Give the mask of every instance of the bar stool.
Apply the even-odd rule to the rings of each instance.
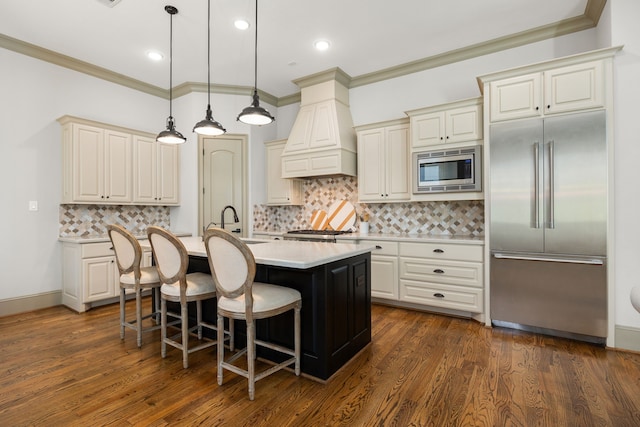
[[[222,343],[219,347],[223,347],[225,330],[221,329],[216,341],[203,336],[203,327],[217,332],[216,325],[202,321],[202,301],[216,298],[216,290],[211,275],[204,273],[187,273],[189,260],[187,251],[182,242],[170,232],[160,227],[150,226],[147,231],[157,266],[158,273],[162,284],[161,289],[161,329],[162,333],[161,348],[161,356],[166,358],[166,344],[168,344],[183,351],[183,368],[188,368],[188,354]],[[180,320],[181,326],[181,333],[171,337],[167,337],[167,316]],[[189,328],[188,302],[196,302],[196,321],[193,327]],[[180,313],[167,312],[167,301],[180,303]],[[197,336],[199,343],[189,348],[189,335]]]
[[[142,333],[159,329],[159,290],[161,283],[155,267],[141,267],[142,249],[137,239],[126,229],[118,225],[107,225],[108,234],[114,249],[119,274],[120,292],[120,338],[124,341],[125,333],[125,327],[135,330],[137,334],[137,346],[142,347]],[[150,289],[155,300],[155,306],[156,310],[146,315],[142,315],[142,291]],[[135,312],[137,317],[131,321],[126,320],[126,290],[133,290],[135,294],[136,306]],[[147,327],[142,326],[142,321],[154,316],[155,324]]]
[[[224,346],[217,346],[217,374],[218,384],[222,385],[224,368],[248,379],[248,391],[250,400],[254,400],[255,392],[255,382],[292,364],[296,375],[300,376],[301,330],[300,321],[301,295],[297,290],[265,283],[254,282],[256,264],[252,253],[245,243],[230,233],[219,228],[211,228],[205,231],[204,239],[212,276],[218,296],[217,316],[218,332],[218,341],[222,339],[224,318],[245,320],[247,328],[247,346],[225,360]],[[255,338],[255,320],[276,316],[290,310],[294,310],[294,350]],[[255,372],[256,344],[283,353],[292,357],[257,374]],[[247,369],[243,369],[233,364],[243,354],[247,354]]]

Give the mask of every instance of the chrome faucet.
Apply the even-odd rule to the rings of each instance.
[[[227,205],[222,209],[221,216],[221,223],[220,228],[224,229],[225,225],[224,214],[227,209],[231,209],[233,213],[233,219],[235,223],[240,223],[237,213],[235,209],[232,205]]]

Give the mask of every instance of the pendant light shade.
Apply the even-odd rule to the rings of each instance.
[[[210,87],[211,83],[210,78],[211,73],[210,68],[210,30],[211,16],[210,12],[211,0],[208,0],[208,24],[207,41],[208,83],[207,87],[208,91],[208,102],[205,119],[200,121],[194,126],[193,131],[198,134],[210,136],[222,135],[227,131],[220,123],[213,119],[212,115],[210,97],[211,92]]]
[[[258,0],[256,0],[255,13],[255,39],[254,62],[255,66],[254,73],[254,82],[253,101],[251,105],[243,109],[237,118],[237,120],[250,125],[263,125],[271,123],[276,119],[264,108],[260,107],[257,86],[257,42],[258,38],[257,34],[258,18]]]
[[[170,107],[169,116],[167,119],[166,129],[158,134],[156,141],[169,144],[180,144],[185,142],[186,138],[179,132],[175,128],[175,122],[172,113],[172,25],[173,15],[177,14],[178,10],[174,6],[166,5],[165,10],[170,16],[170,74],[169,95]]]

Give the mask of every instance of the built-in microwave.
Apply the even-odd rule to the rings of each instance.
[[[482,191],[482,145],[475,146],[420,152],[413,153],[413,192],[417,194],[441,192],[458,192],[462,191],[473,192]]]

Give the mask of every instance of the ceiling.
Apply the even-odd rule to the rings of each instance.
[[[597,20],[606,0],[399,0],[392,2],[388,0],[259,0],[258,7],[258,85],[260,90],[279,98],[300,92],[293,80],[338,66],[353,78],[372,76],[395,68],[399,73],[408,64],[428,68],[430,59],[492,42],[519,33],[533,34],[529,41],[586,28],[583,22]],[[180,12],[173,17],[173,87],[190,82],[207,83],[207,0],[121,0],[111,8],[108,0],[3,0],[0,27],[5,47],[8,39],[38,46],[164,90],[169,88],[169,33],[170,15],[163,9],[166,4],[174,5]],[[254,87],[255,0],[211,0],[212,20],[211,43],[212,84],[246,87]],[[152,62],[144,54],[152,48],[165,53],[164,61]],[[312,45],[317,38],[331,41],[330,49],[323,52],[315,51]],[[236,29],[232,23],[238,18],[245,18],[252,25],[244,32]]]

